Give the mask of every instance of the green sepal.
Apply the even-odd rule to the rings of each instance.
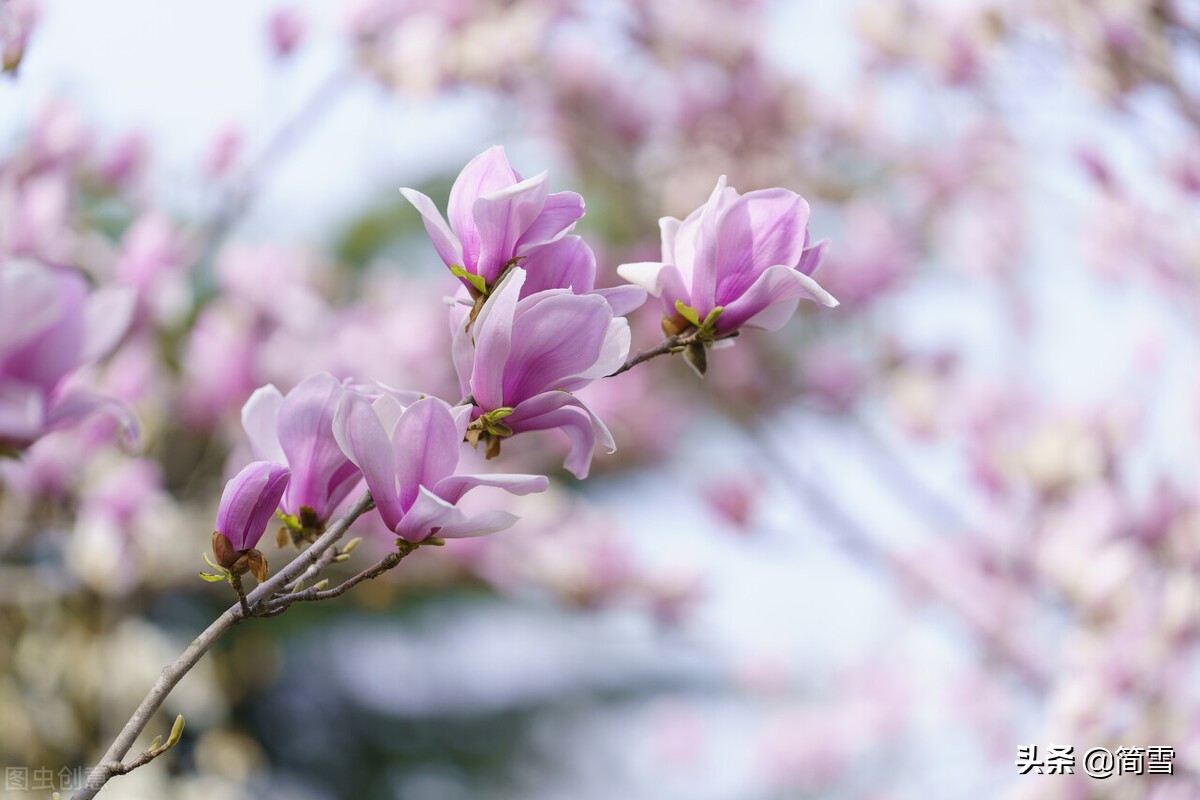
[[[697,326],[706,331],[711,332],[715,330],[715,324],[718,318],[725,308],[722,306],[716,306],[708,314],[702,324]]]
[[[302,532],[303,528],[298,516],[294,514],[286,514],[280,510],[276,510],[275,515],[289,529],[297,533]]]
[[[487,287],[486,280],[481,276],[471,273],[459,264],[450,265],[450,270],[453,276],[466,280],[469,283],[482,295],[487,295]]]
[[[231,572],[213,561],[206,552],[202,552],[202,557],[206,564],[216,570],[216,574],[204,572],[199,573],[199,577],[208,582],[217,582],[230,580],[231,576]]]
[[[513,435],[513,430],[501,421],[512,414],[514,409],[510,407],[500,407],[484,414],[478,420],[480,426],[482,430],[495,436],[506,437]]]
[[[681,316],[696,328],[700,328],[702,324],[699,318],[698,311],[694,308],[684,303],[680,300],[675,301],[675,308],[677,312]]]
[[[216,563],[209,557],[208,553],[202,551],[202,557],[206,564],[219,572],[228,574],[228,570]]]

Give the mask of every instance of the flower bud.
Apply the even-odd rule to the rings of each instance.
[[[258,461],[250,464],[226,484],[218,510],[214,535],[214,554],[221,566],[229,568],[241,552],[255,547],[273,516],[290,479],[290,470],[284,466],[265,461]],[[218,544],[222,537],[228,542]]]

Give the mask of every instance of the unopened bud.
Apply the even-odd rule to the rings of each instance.
[[[170,748],[177,744],[181,737],[185,724],[184,716],[180,713],[177,717],[173,725],[168,739],[165,748]]]

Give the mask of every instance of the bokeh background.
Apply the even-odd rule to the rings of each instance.
[[[843,302],[835,311],[808,304],[780,334],[750,333],[712,355],[705,380],[664,358],[586,391],[619,443],[581,483],[560,469],[566,443],[550,432],[506,443],[503,467],[551,474],[551,492],[510,502],[524,520],[512,531],[427,552],[342,598],[239,627],[174,691],[140,747],[183,712],[189,724],[179,749],[105,789],[112,798],[783,800],[787,798],[1188,798],[1200,796],[1200,334],[1200,5],[1190,0],[367,0],[348,2],[6,0],[0,7],[0,254],[76,265],[95,283],[137,287],[137,321],[114,354],[76,379],[128,402],[145,428],[139,450],[124,449],[105,418],[47,436],[0,466],[0,757],[7,798],[47,797],[92,764],[160,671],[230,600],[227,587],[198,580],[221,485],[247,457],[237,413],[253,389],[270,381],[285,391],[314,370],[454,395],[444,294],[454,287],[397,187],[419,186],[441,203],[468,158],[498,142],[524,175],[551,169],[551,189],[581,191],[589,209],[580,225],[610,286],[618,263],[655,258],[660,215],[682,216],[703,202],[721,173],[740,191],[784,185],[811,201],[813,236],[834,242],[817,279]],[[1019,775],[1018,747],[1174,747],[1173,775]],[[632,318],[638,347],[659,339],[654,303]],[[364,522],[361,564],[389,539]]]

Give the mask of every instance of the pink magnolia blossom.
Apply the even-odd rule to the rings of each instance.
[[[267,32],[270,45],[276,56],[285,57],[291,54],[299,45],[303,39],[306,31],[307,25],[305,17],[301,10],[293,6],[285,6],[275,10],[269,17],[267,25]]]
[[[449,225],[429,197],[411,188],[402,188],[401,192],[422,215],[426,229],[439,255],[447,266],[460,268],[481,280],[476,283],[464,275],[458,275],[468,290],[484,293],[519,259],[530,257],[536,248],[556,242],[568,234],[584,213],[584,200],[575,192],[548,193],[548,173],[544,172],[526,180],[509,165],[503,147],[493,146],[470,161],[453,184],[448,201]]]
[[[84,278],[70,271],[46,267],[27,260],[0,264],[0,398],[0,446],[24,447],[49,431],[64,428],[103,408],[118,414],[129,433],[136,427],[126,409],[114,400],[80,388],[67,388],[64,383],[78,368],[108,353],[124,334],[132,313],[133,294],[119,287],[90,293]]]
[[[383,521],[391,531],[408,542],[418,543],[432,536],[451,538],[481,535],[509,528],[518,519],[508,512],[492,511],[469,516],[457,507],[459,500],[470,490],[479,486],[497,487],[518,495],[542,491],[549,485],[546,477],[534,475],[456,475],[460,450],[470,418],[469,406],[451,407],[439,399],[426,397],[404,408],[393,394],[384,394],[372,403],[360,393],[346,392],[334,420],[334,436],[344,452],[361,470]]]
[[[305,379],[285,396],[272,384],[257,389],[242,409],[242,422],[255,457],[290,466],[292,477],[281,502],[284,511],[323,525],[360,479],[360,471],[343,453],[333,435],[334,414],[345,393],[342,383],[328,373],[318,373]]]
[[[462,394],[472,396],[480,417],[510,411],[496,420],[513,433],[559,428],[567,435],[572,445],[564,466],[580,479],[586,477],[597,440],[613,452],[616,446],[603,422],[572,392],[616,371],[626,361],[631,339],[628,321],[614,314],[611,305],[596,294],[576,295],[568,289],[551,289],[521,298],[527,272],[515,267],[498,285],[470,328],[464,326],[456,333],[453,348]]]
[[[256,461],[248,465],[227,483],[222,495],[216,519],[216,531],[228,538],[235,552],[255,547],[265,531],[288,485],[291,473],[286,466],[265,461]]]
[[[668,216],[661,219],[662,261],[624,264],[617,269],[622,277],[662,300],[666,319],[674,329],[685,329],[688,319],[706,321],[716,314],[713,332],[720,336],[744,327],[777,330],[791,317],[800,299],[809,298],[831,308],[839,303],[810,277],[823,259],[828,240],[811,245],[808,230],[809,206],[801,196],[781,188],[759,190],[740,195],[721,177],[707,203],[682,221]]]

